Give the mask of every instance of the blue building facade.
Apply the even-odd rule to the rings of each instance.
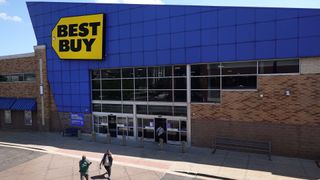
[[[108,68],[152,66],[217,62],[246,61],[254,60],[310,57],[320,55],[320,30],[320,10],[305,9],[227,7],[193,6],[151,5],[103,4],[64,3],[28,2],[27,4],[37,40],[38,45],[46,45],[48,77],[57,107],[59,112],[74,112],[91,113],[90,70]],[[105,38],[105,58],[101,61],[74,61],[60,60],[51,46],[51,32],[61,17],[93,14],[102,13],[106,15]]]

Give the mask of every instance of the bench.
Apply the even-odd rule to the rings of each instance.
[[[216,149],[235,150],[242,151],[246,151],[260,153],[267,154],[269,158],[270,161],[271,159],[271,142],[269,141],[252,141],[246,140],[234,139],[222,137],[216,137],[213,145],[213,149],[212,153],[215,153]]]
[[[69,128],[65,128],[63,131],[62,135],[65,136],[78,136],[78,131],[79,129],[78,128],[70,127]]]

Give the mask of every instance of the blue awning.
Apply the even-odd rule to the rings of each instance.
[[[35,99],[34,99],[20,98],[22,99],[17,99],[13,105],[12,104],[11,110],[27,110],[32,111],[36,110],[36,104],[37,104]]]
[[[0,109],[6,110],[10,110],[12,105],[13,105],[16,100],[15,98],[0,98]]]

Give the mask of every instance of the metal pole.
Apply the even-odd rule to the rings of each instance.
[[[43,79],[43,73],[42,60],[40,57],[39,61],[40,81],[40,89],[41,105],[41,114],[42,126],[45,126],[44,111],[44,96],[43,98],[44,94]]]
[[[190,147],[191,143],[191,67],[189,63],[187,66],[187,142],[189,145]]]

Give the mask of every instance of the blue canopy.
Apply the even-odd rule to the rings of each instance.
[[[32,111],[36,110],[36,106],[37,104],[35,99],[21,98],[22,99],[17,99],[13,105],[12,104],[11,110],[27,110]]]
[[[6,110],[10,110],[12,105],[13,105],[16,100],[15,98],[0,98],[0,109]]]

